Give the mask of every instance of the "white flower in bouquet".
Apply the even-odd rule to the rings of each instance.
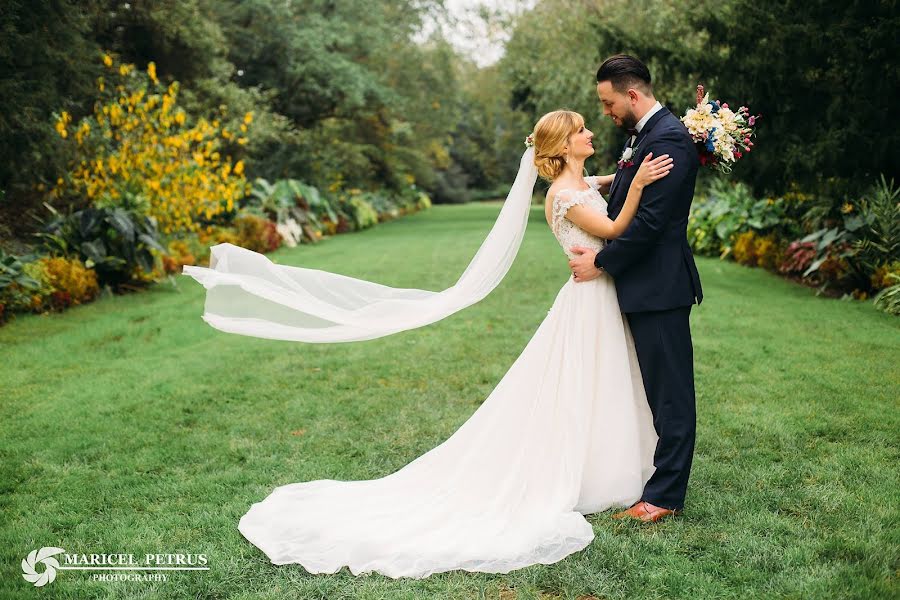
[[[713,144],[716,154],[720,156],[722,160],[729,162],[734,162],[735,158],[733,153],[735,148],[733,138],[728,134],[727,130],[724,131],[720,129],[715,131],[715,136]]]
[[[712,107],[707,102],[694,108],[688,110],[683,120],[692,136],[696,139],[702,137],[716,125],[716,120],[712,113]]]
[[[739,129],[735,113],[728,108],[727,105],[723,105],[723,107],[719,109],[717,116],[722,126],[729,135],[736,133]]]

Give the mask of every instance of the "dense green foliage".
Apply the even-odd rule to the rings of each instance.
[[[599,151],[589,169],[609,170],[621,143],[621,133],[601,117],[593,82],[596,67],[608,54],[633,52],[650,65],[659,98],[680,115],[691,103],[697,81],[724,100],[745,103],[762,116],[754,155],[739,163],[733,176],[750,184],[757,195],[786,192],[793,183],[817,192],[858,190],[858,181],[898,173],[898,131],[891,114],[900,71],[893,68],[900,18],[895,1],[705,0],[700,2],[545,0],[500,26],[512,33],[502,61],[480,69],[457,53],[438,33],[424,41],[416,36],[426,22],[447,17],[440,0],[371,3],[358,0],[335,3],[322,0],[167,0],[151,3],[88,0],[84,2],[11,0],[0,7],[4,34],[0,39],[0,62],[10,74],[0,81],[0,234],[34,229],[37,224],[21,215],[34,211],[60,173],[65,155],[49,124],[64,109],[77,118],[91,111],[101,51],[109,51],[142,69],[153,60],[163,81],[180,81],[184,106],[193,117],[210,116],[223,104],[235,118],[253,111],[255,128],[247,148],[249,176],[269,179],[296,178],[320,187],[400,190],[414,182],[438,202],[456,202],[505,192],[522,151],[521,139],[541,113],[564,106],[581,111],[596,131]]]
[[[222,123],[235,131],[243,114],[254,113],[253,134],[248,145],[247,174],[271,179],[297,178],[327,190],[351,188],[402,190],[414,183],[441,201],[464,201],[465,179],[449,154],[462,107],[457,69],[463,66],[447,43],[438,38],[419,44],[411,39],[421,26],[422,16],[441,7],[417,1],[386,3],[257,0],[250,2],[198,0],[147,3],[95,2],[8,2],[1,9],[6,34],[0,40],[0,62],[14,75],[0,83],[0,176],[2,233],[23,233],[39,226],[31,217],[63,171],[67,157],[52,124],[63,110],[78,120],[93,110],[97,78],[105,73],[100,58],[106,51],[141,70],[153,61],[162,83],[180,82],[180,101],[192,119],[218,117],[222,105],[235,120]]]
[[[563,105],[583,112],[592,125],[602,120],[593,87],[596,66],[607,56],[620,52],[635,54],[650,66],[658,98],[679,116],[692,104],[696,83],[703,83],[716,99],[749,106],[754,114],[762,113],[755,152],[736,166],[734,176],[751,184],[758,194],[786,192],[792,182],[819,191],[843,183],[855,192],[882,173],[892,176],[900,173],[900,129],[893,114],[900,73],[895,64],[900,45],[896,35],[900,22],[896,0],[725,0],[690,2],[610,0],[600,1],[544,0],[519,21],[502,64],[513,82],[513,104],[532,118]],[[601,155],[597,164],[610,166],[621,145],[622,135],[607,122],[600,131]]]

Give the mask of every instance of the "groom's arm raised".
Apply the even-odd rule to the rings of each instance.
[[[665,229],[677,204],[676,200],[677,192],[688,178],[693,158],[690,153],[696,152],[695,148],[686,144],[683,133],[673,130],[664,132],[646,150],[655,154],[669,154],[674,160],[674,164],[668,176],[645,187],[637,212],[630,225],[622,235],[608,243],[595,257],[594,264],[598,269],[603,269],[614,278],[647,253]]]

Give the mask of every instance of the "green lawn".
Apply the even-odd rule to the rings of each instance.
[[[0,555],[0,597],[117,598],[573,598],[589,594],[599,598],[879,598],[900,596],[900,513],[899,509],[900,320],[875,311],[870,304],[826,299],[765,272],[705,258],[699,262],[707,300],[693,314],[699,431],[684,517],[650,526],[610,520],[610,512],[590,516],[597,537],[590,547],[554,565],[529,567],[503,576],[451,571],[421,581],[306,573],[299,565],[276,567],[236,530],[240,515],[280,484],[315,479],[369,479],[390,474],[448,437],[471,415],[523,348],[569,275],[565,258],[536,207],[520,254],[504,282],[485,300],[436,324],[373,341],[314,346],[218,333],[200,319],[204,288],[186,276],[142,294],[109,298],[56,315],[22,317],[0,329],[0,460]],[[270,255],[279,262],[322,268],[398,286],[442,289],[455,282],[493,222],[498,205],[440,206],[377,228]],[[60,546],[70,553],[206,553],[211,571],[173,573],[167,582],[98,582],[86,572],[63,571],[45,588],[34,588],[21,577],[21,559],[41,546]]]

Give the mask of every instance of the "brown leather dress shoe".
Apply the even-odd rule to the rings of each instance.
[[[618,513],[614,514],[612,518],[617,519],[628,517],[637,519],[643,522],[656,522],[668,516],[672,515],[677,516],[683,513],[681,509],[673,510],[655,506],[645,501],[639,501],[626,510]]]

